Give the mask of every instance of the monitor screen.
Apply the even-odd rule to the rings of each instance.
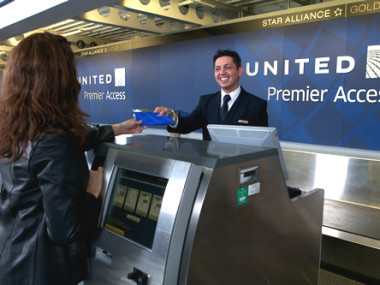
[[[277,132],[276,128],[272,127],[241,126],[239,125],[217,125],[211,124],[207,126],[212,141],[246,145],[266,147],[277,148],[279,158],[285,181],[289,180],[288,179],[288,175],[282,151]]]
[[[114,182],[110,189],[112,190],[106,215],[104,224],[104,228],[121,237],[129,239],[142,246],[151,249],[153,242],[158,219],[165,189],[168,182],[168,179],[145,174],[124,169],[118,168]]]

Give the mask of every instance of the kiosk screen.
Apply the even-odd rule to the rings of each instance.
[[[112,189],[110,203],[107,212],[104,227],[113,233],[131,240],[151,250],[153,242],[156,227],[161,207],[163,196],[168,180],[164,178],[149,175],[118,168]]]

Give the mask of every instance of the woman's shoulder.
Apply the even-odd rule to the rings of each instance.
[[[41,135],[36,139],[36,143],[41,144],[39,145],[50,144],[79,144],[79,139],[73,136],[64,136],[60,135],[44,134],[46,135]]]
[[[78,138],[70,136],[48,135],[41,135],[33,144],[34,153],[40,153],[42,152],[46,154],[51,153],[55,155],[64,155],[67,153],[76,152],[82,149]]]

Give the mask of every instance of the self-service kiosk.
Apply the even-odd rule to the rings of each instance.
[[[103,143],[97,152],[94,163],[105,158],[104,167],[105,178],[102,210],[99,225],[99,234],[94,239],[92,247],[91,276],[84,284],[155,284],[208,284],[318,284],[320,259],[323,204],[323,189],[313,189],[293,198],[289,197],[277,151],[277,149],[152,135],[138,135],[127,138],[124,144]]]

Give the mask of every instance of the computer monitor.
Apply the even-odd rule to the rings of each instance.
[[[207,127],[212,141],[219,142],[256,146],[276,148],[277,150],[285,181],[289,180],[288,179],[288,175],[282,151],[277,132],[276,128],[272,127],[241,126],[239,125],[223,125],[209,124]]]

